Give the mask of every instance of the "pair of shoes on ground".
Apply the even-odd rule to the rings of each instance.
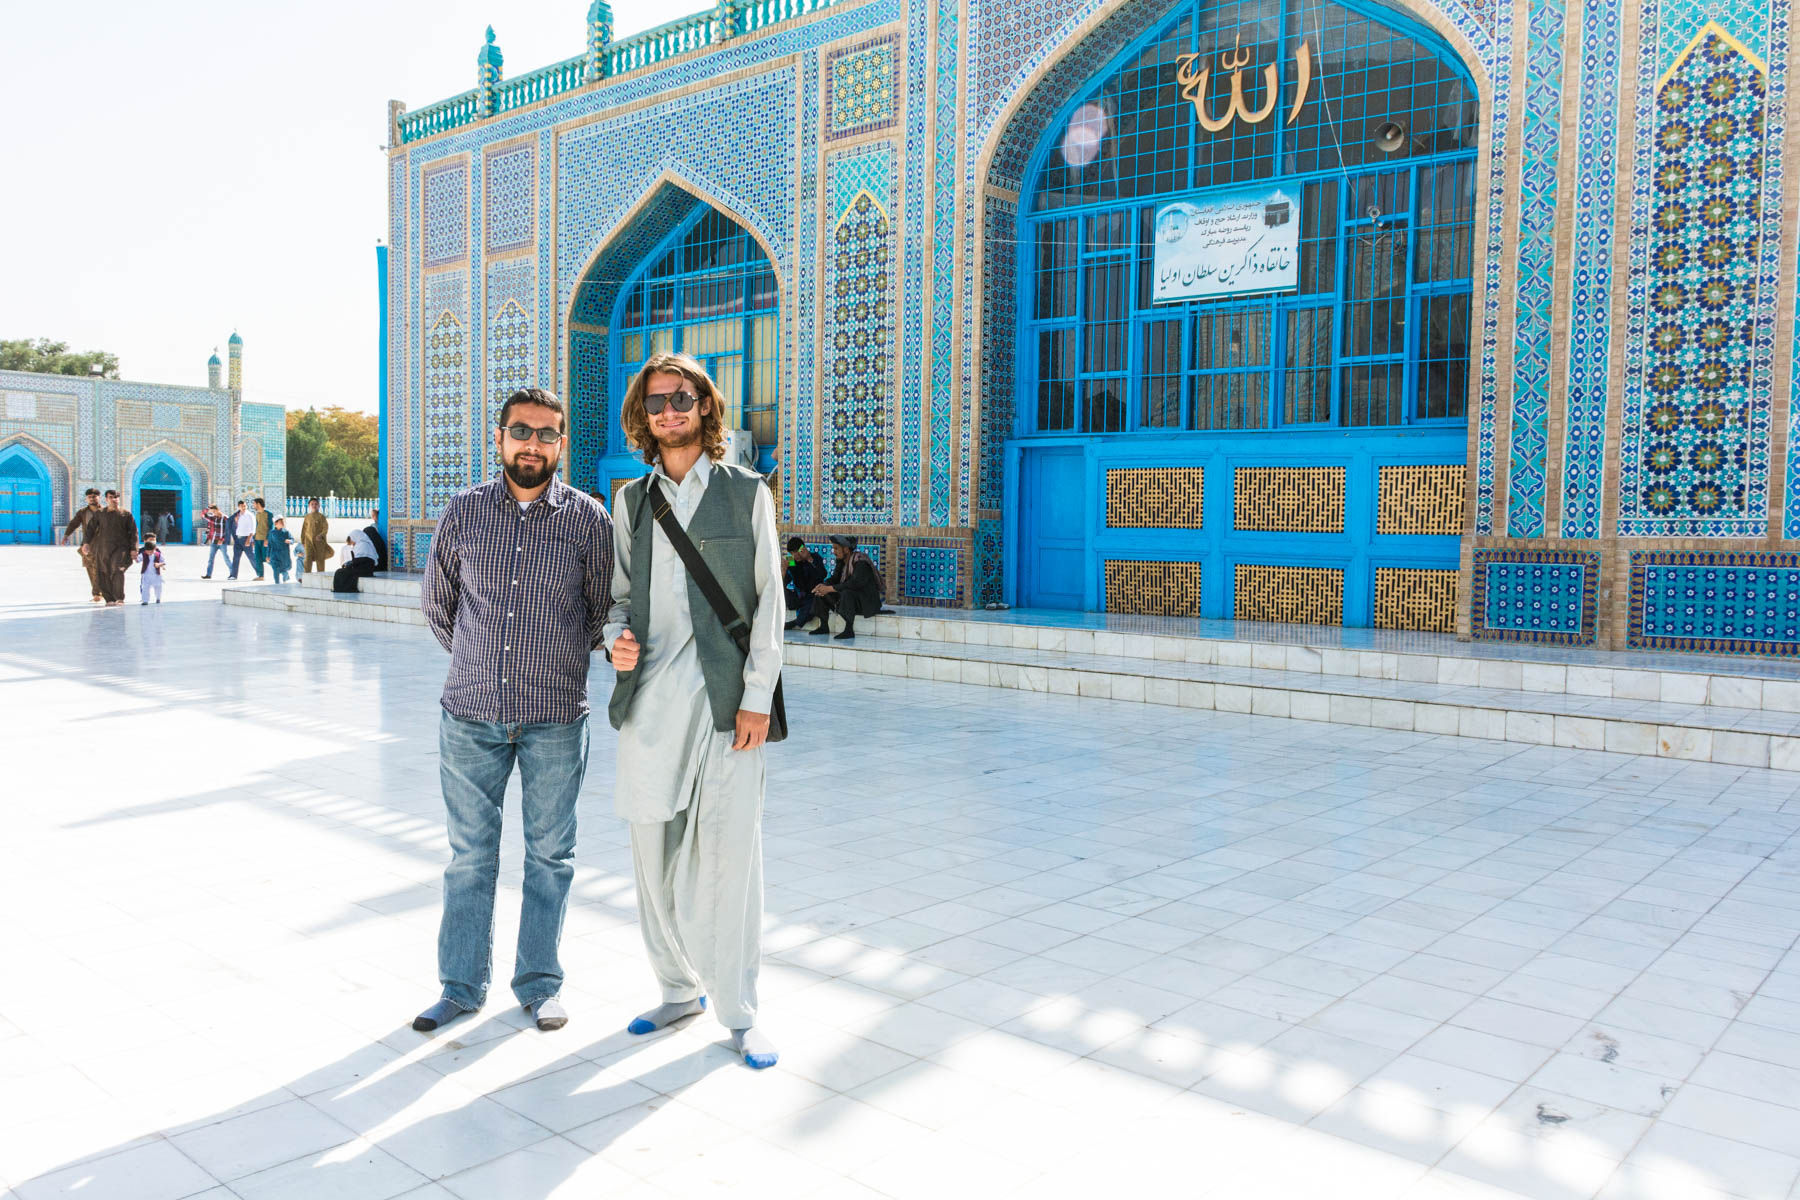
[[[666,1003],[635,1018],[628,1024],[627,1031],[635,1036],[652,1033],[705,1011],[707,1007],[706,997],[700,996],[693,1000]],[[731,1030],[731,1045],[749,1068],[760,1070],[776,1065],[779,1055],[772,1043],[755,1027]],[[466,1012],[447,999],[440,999],[412,1020],[412,1029],[421,1032],[432,1032]],[[567,1024],[568,1014],[557,997],[549,997],[523,1008],[532,1014],[538,1029],[545,1032],[559,1030]]]

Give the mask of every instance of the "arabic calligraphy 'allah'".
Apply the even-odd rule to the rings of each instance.
[[[1251,111],[1245,103],[1243,69],[1251,63],[1253,54],[1234,43],[1233,50],[1219,55],[1220,72],[1231,71],[1229,100],[1221,115],[1214,117],[1208,111],[1207,87],[1211,74],[1211,66],[1202,66],[1195,70],[1195,65],[1203,56],[1197,53],[1180,56],[1176,61],[1176,77],[1183,97],[1193,104],[1199,124],[1209,133],[1219,132],[1239,118],[1253,125],[1268,119],[1279,101],[1280,81],[1277,63],[1269,63],[1263,69],[1266,98],[1259,110]],[[1295,54],[1297,86],[1286,124],[1292,124],[1297,117],[1309,91],[1312,78],[1312,54],[1308,43],[1302,40]]]

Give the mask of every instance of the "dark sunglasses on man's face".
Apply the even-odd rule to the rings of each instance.
[[[561,431],[553,428],[535,428],[520,423],[504,426],[507,433],[514,441],[527,442],[535,435],[538,441],[545,444],[556,444],[565,436]]]
[[[650,415],[658,415],[664,411],[665,406],[672,406],[677,413],[688,413],[698,401],[698,396],[683,390],[673,393],[647,394],[644,398],[645,411]]]

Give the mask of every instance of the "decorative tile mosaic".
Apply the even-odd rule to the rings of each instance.
[[[934,91],[934,143],[930,160],[933,185],[932,214],[930,429],[930,524],[949,525],[952,511],[950,445],[956,391],[953,376],[956,278],[957,150],[961,95],[959,91],[959,0],[942,0],[937,4]],[[923,148],[909,139],[909,154],[915,152],[924,160]],[[964,338],[972,337],[972,325],[965,324]],[[973,403],[973,397],[965,397],[965,404]]]
[[[535,142],[526,142],[487,155],[484,167],[486,240],[487,253],[496,254],[529,247],[535,242],[538,201],[536,175],[537,149]]]
[[[595,481],[596,460],[616,436],[620,449],[624,448],[623,434],[615,430],[608,381],[608,341],[607,336],[575,329],[570,333],[571,409],[571,432],[568,473],[573,486],[590,488]]]
[[[1467,470],[1463,464],[1380,466],[1378,476],[1377,534],[1382,535],[1461,535],[1464,530],[1465,496]]]
[[[1731,553],[1641,552],[1630,554],[1630,593],[1627,643],[1628,647],[1706,653],[1800,654],[1800,553]]]
[[[1002,521],[995,519],[983,519],[976,524],[974,539],[974,604],[983,606],[1004,601],[1004,527]]]
[[[795,211],[798,215],[791,301],[785,306],[793,311],[796,336],[784,343],[793,347],[794,369],[790,380],[786,419],[782,423],[783,446],[782,468],[786,484],[781,491],[783,521],[806,524],[816,521],[816,481],[814,461],[818,415],[815,383],[817,336],[820,307],[816,298],[818,244],[821,221],[818,209],[818,129],[820,117],[820,66],[817,52],[808,52],[801,61],[799,167]]]
[[[1203,527],[1204,468],[1125,468],[1106,470],[1105,525],[1109,528],[1175,528],[1198,529]]]
[[[409,503],[409,485],[417,455],[413,439],[407,373],[416,341],[411,332],[415,327],[408,286],[413,258],[408,247],[408,156],[396,155],[390,161],[388,171],[389,226],[388,231],[388,370],[386,410],[388,452],[382,463],[390,518],[410,515],[417,511]]]
[[[830,524],[880,524],[893,520],[892,390],[893,344],[892,228],[886,209],[892,148],[879,142],[833,159],[828,165],[835,217],[823,294],[827,317],[822,327],[826,355],[819,468],[823,493],[822,518]]]
[[[892,126],[896,118],[896,45],[891,38],[832,54],[825,59],[829,85],[826,92],[826,128],[833,137]]]
[[[1296,623],[1342,625],[1344,570],[1336,568],[1325,568],[1238,564],[1234,568],[1234,614],[1236,619]]]
[[[1521,153],[1520,207],[1514,249],[1517,272],[1507,528],[1512,537],[1541,537],[1544,532],[1546,442],[1552,346],[1553,278],[1556,260],[1557,180],[1562,99],[1564,0],[1530,0],[1526,42]]]
[[[1455,633],[1458,570],[1376,567],[1373,613],[1374,626],[1378,628]]]
[[[1780,248],[1780,174],[1785,74],[1769,76],[1761,59],[1717,25],[1703,25],[1659,77],[1656,68],[1683,22],[1662,26],[1659,9],[1642,13],[1639,92],[1619,468],[1620,536],[1758,536],[1766,529],[1772,398],[1773,319]],[[1771,0],[1762,20],[1771,43],[1786,47],[1786,0]],[[1745,12],[1732,25],[1755,24]]]
[[[422,321],[424,337],[423,471],[424,485],[422,516],[435,520],[450,497],[467,483],[467,434],[470,407],[467,392],[467,294],[465,277],[459,272],[432,276],[425,285],[426,306]]]
[[[436,266],[458,261],[468,253],[469,164],[465,159],[436,166],[425,172],[422,179],[425,232],[425,266]]]
[[[1475,550],[1473,564],[1473,593],[1471,601],[1471,634],[1478,639],[1573,645],[1594,643],[1597,626],[1600,554],[1587,552]]]
[[[1199,617],[1201,613],[1201,590],[1202,564],[1198,562],[1180,562],[1107,559],[1103,563],[1105,588],[1104,609],[1109,612],[1176,617]]]
[[[945,540],[903,540],[899,547],[899,574],[896,600],[902,603],[961,607],[963,600],[963,588],[960,578],[961,555],[964,543]]]
[[[494,427],[500,406],[512,392],[536,383],[534,312],[537,294],[535,262],[528,257],[487,264],[485,305],[488,316],[484,369],[486,376],[482,402],[471,406],[471,445],[482,448],[482,454],[471,456],[470,483],[493,477],[500,470],[490,431]]]
[[[1606,220],[1574,221],[1571,289],[1569,296],[1562,511],[1562,536],[1569,538],[1600,537],[1612,318],[1611,293],[1614,221]],[[1574,209],[1584,213],[1609,213],[1615,209],[1621,59],[1620,0],[1583,0],[1581,12],[1582,46]]]
[[[1345,527],[1345,467],[1270,467],[1266,468],[1237,468],[1234,473],[1234,529],[1242,530],[1297,532],[1343,532]]]
[[[835,550],[833,544],[826,540],[809,540],[804,543],[808,549],[821,560],[828,574],[835,569]],[[878,569],[883,569],[884,549],[884,538],[859,539],[857,548],[869,556]]]
[[[1013,433],[1016,399],[1014,365],[1017,323],[1017,205],[991,195],[985,200],[987,237],[985,269],[982,274],[983,322],[986,340],[981,358],[979,403],[981,420],[977,507],[997,511],[1002,505],[1004,489],[1004,445]]]

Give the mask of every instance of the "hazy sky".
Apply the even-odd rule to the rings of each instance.
[[[237,328],[244,337],[246,398],[294,407],[335,404],[372,411],[377,407],[377,303],[374,247],[386,230],[384,158],[386,100],[394,98],[415,109],[472,87],[485,28],[492,22],[511,77],[581,52],[587,0],[412,0],[319,0],[304,6],[257,0],[181,0],[155,5],[115,0],[9,5],[6,22],[9,111],[0,145],[7,183],[0,191],[0,229],[7,240],[0,270],[0,338],[47,337],[118,354],[127,379],[204,386],[206,357]],[[621,37],[706,6],[702,0],[612,0]]]

